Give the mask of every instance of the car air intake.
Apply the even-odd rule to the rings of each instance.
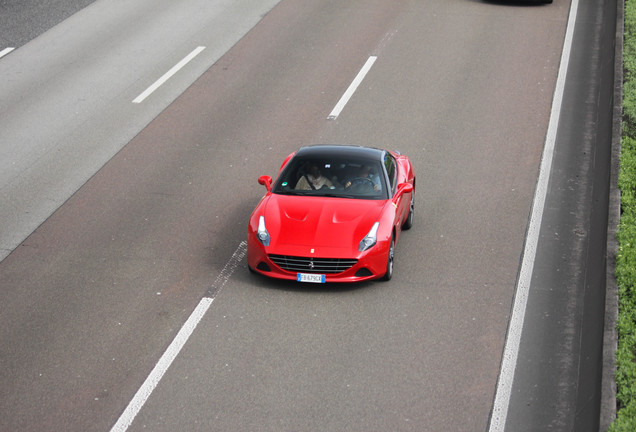
[[[284,270],[292,272],[307,273],[332,274],[341,273],[349,269],[357,263],[356,259],[327,258],[305,257],[301,257],[281,255],[272,255],[268,256],[274,263]]]

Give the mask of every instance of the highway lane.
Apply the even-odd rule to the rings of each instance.
[[[93,3],[0,60],[0,117],[4,120],[0,135],[0,218],[3,222],[0,231],[0,260],[8,254],[131,139],[253,26],[277,2],[243,0],[238,2],[194,0],[176,3],[168,1],[136,1],[124,5],[115,0],[102,0]],[[170,86],[164,86],[141,105],[130,102],[199,45],[207,48],[170,80]]]
[[[10,287],[1,299],[3,352],[2,393],[3,428],[27,430],[105,430],[112,425],[202,295],[215,295],[214,303],[185,348],[133,424],[130,430],[310,430],[486,430],[547,120],[569,5],[521,7],[474,1],[376,2],[283,2],[113,158],[0,265],[0,284]],[[243,238],[248,214],[264,190],[254,181],[259,173],[275,174],[282,157],[302,143],[342,142],[399,148],[413,158],[418,176],[416,225],[398,244],[396,276],[391,282],[319,289],[272,282],[248,274],[244,262],[220,292],[207,292]],[[379,59],[338,120],[328,121],[326,116],[369,55]]]
[[[606,277],[608,296],[612,295],[613,269],[607,261],[611,262],[613,253],[606,237],[617,227],[610,220],[618,215],[618,206],[608,212],[610,196],[617,193],[611,190],[610,183],[616,172],[610,173],[612,152],[619,151],[620,134],[612,136],[621,119],[613,110],[621,108],[620,97],[614,95],[615,67],[622,68],[622,63],[614,64],[614,54],[617,43],[617,12],[622,16],[622,2],[579,2],[570,64],[565,87],[559,132],[556,137],[553,168],[546,204],[530,293],[510,402],[511,406],[507,423],[510,431],[565,430],[588,431],[606,430],[611,419],[611,408],[599,418],[600,398],[604,396],[603,404],[615,404],[611,388],[613,381],[612,370],[602,370],[602,362],[607,362],[602,351],[603,332],[609,340],[603,343],[611,346],[615,323],[605,318],[606,298]],[[601,393],[601,374],[610,383],[603,381],[607,395]],[[609,304],[617,300],[608,298]]]
[[[197,77],[212,64],[261,18],[276,2],[167,2],[136,2],[128,4],[103,0],[94,3],[2,59],[0,63],[0,113],[3,123],[0,133],[0,221],[0,257],[4,258]],[[0,396],[1,430],[74,430],[105,429],[110,421],[107,416],[85,417],[92,412],[85,404],[98,399],[108,386],[101,384],[95,398],[73,393],[86,379],[98,383],[104,358],[91,352],[91,343],[97,341],[117,354],[117,348],[102,341],[104,328],[108,331],[110,321],[101,312],[93,313],[91,308],[96,299],[88,295],[97,274],[84,283],[76,278],[75,265],[68,269],[59,264],[60,256],[47,263],[55,277],[44,271],[37,276],[36,262],[20,263],[16,274],[4,267],[1,278],[3,332],[1,354],[3,391]],[[131,100],[199,44],[206,44],[206,50],[143,104],[134,105]],[[37,232],[26,245],[41,246]],[[76,350],[67,346],[73,342],[89,344]],[[89,367],[77,367],[78,352]],[[83,310],[65,294],[74,299],[85,299]],[[58,376],[50,373],[60,365],[64,366]],[[77,338],[71,321],[81,331]],[[21,276],[25,271],[35,278]],[[65,278],[81,284],[76,286]]]
[[[505,8],[460,2],[430,3],[425,7],[406,2],[393,5],[393,18],[368,8],[363,15],[332,35],[334,23],[351,16],[335,11],[312,15],[284,2],[262,23],[223,60],[157,120],[156,128],[145,140],[157,142],[180,117],[184,123],[192,110],[219,119],[217,112],[203,111],[205,89],[232,89],[222,69],[249,63],[259,76],[258,96],[247,95],[242,85],[220,101],[225,110],[236,99],[245,117],[235,125],[221,124],[202,128],[219,139],[231,134],[239,149],[223,148],[229,160],[245,162],[232,166],[239,178],[254,179],[261,173],[274,173],[282,156],[301,142],[348,142],[385,146],[389,141],[413,157],[418,172],[418,213],[416,229],[404,235],[398,249],[397,275],[391,283],[320,289],[266,281],[237,271],[216,299],[185,348],[133,424],[130,430],[172,430],[179,427],[196,430],[485,430],[493,396],[502,346],[548,115],[567,7],[558,20],[552,10]],[[333,106],[323,101],[318,92],[295,84],[301,82],[328,89],[323,68],[330,70],[329,81],[341,82],[341,93],[369,54],[379,59],[337,122],[324,118]],[[378,27],[382,29],[358,50],[357,65],[344,76],[330,63],[337,52],[322,56],[317,39],[330,48]],[[252,179],[252,188],[232,190],[239,203],[230,204],[228,220],[245,218],[262,190]],[[272,40],[285,54],[266,52],[276,61],[265,61],[259,54],[261,40]],[[229,232],[222,239],[227,260],[243,236]],[[298,20],[296,32],[281,34],[280,29]],[[328,39],[312,34],[314,28],[330,30]],[[308,24],[304,15],[324,18]],[[260,160],[255,164],[249,163],[255,153]],[[257,78],[248,74],[243,85]],[[534,49],[549,46],[548,54]],[[188,139],[203,134],[189,131]],[[524,29],[522,40],[512,38]],[[339,63],[351,64],[340,54]],[[250,146],[249,157],[241,149]]]

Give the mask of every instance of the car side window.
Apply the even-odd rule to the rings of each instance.
[[[395,190],[397,175],[397,167],[396,162],[394,158],[390,153],[386,152],[384,158],[384,163],[385,167],[388,177],[390,185],[391,190]]]

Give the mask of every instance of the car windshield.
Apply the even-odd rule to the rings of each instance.
[[[382,165],[379,161],[356,159],[323,158],[319,159],[311,158],[294,157],[282,171],[273,188],[273,192],[278,194],[367,199],[387,199],[388,196],[385,177]]]

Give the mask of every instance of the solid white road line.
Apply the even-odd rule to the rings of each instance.
[[[194,330],[213,302],[212,298],[204,297],[197,306],[177,335],[158,362],[126,408],[115,425],[112,427],[111,432],[121,432],[126,431],[164,375],[187,341]]]
[[[214,300],[214,296],[221,290],[246,254],[247,246],[246,241],[242,241],[209,290],[207,296],[203,297],[197,306],[169,346],[128,405],[110,432],[125,432],[131,424],[163,377],[211,305]]]
[[[376,60],[378,56],[371,56],[366,62],[355,78],[327,118],[330,120],[332,120],[338,117],[338,116],[353,94],[368,72]]]
[[[520,272],[515,293],[511,319],[509,325],[490,423],[489,432],[502,432],[505,428],[523,326],[539,235],[545,203],[562,103],[566,77],[567,73],[578,6],[578,0],[572,0],[558,75],[553,100],[550,119],[545,141],[537,186],[535,192]]]
[[[133,101],[133,103],[140,103],[144,100],[151,94],[159,87],[175,74],[195,57],[202,51],[206,48],[204,46],[200,46],[195,49],[166,73],[136,98]]]
[[[16,48],[12,47],[7,47],[9,48],[6,48],[1,51],[0,52],[0,58],[1,58],[6,55],[13,51]]]

